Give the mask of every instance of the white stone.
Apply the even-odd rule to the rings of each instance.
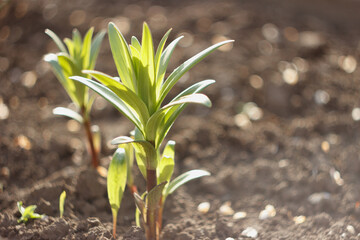
[[[245,218],[247,215],[247,213],[245,212],[239,211],[241,212],[237,212],[233,215],[233,219],[236,220]]]
[[[318,192],[320,193],[315,193],[311,194],[308,198],[308,201],[312,204],[316,204],[322,201],[322,200],[326,200],[330,199],[331,195],[330,193],[326,192]]]
[[[259,219],[262,220],[263,220],[274,217],[276,215],[276,211],[274,207],[275,206],[269,205],[267,205],[264,210],[261,211],[259,215]]]
[[[349,233],[353,235],[355,235],[355,229],[352,225],[348,225],[346,228]]]
[[[258,233],[256,229],[252,227],[247,227],[246,229],[242,231],[241,235],[249,238],[256,238],[258,237]]]
[[[197,208],[197,209],[199,212],[204,214],[208,212],[210,208],[210,203],[208,202],[203,202],[199,204]]]
[[[229,216],[234,214],[234,210],[231,207],[231,203],[229,202],[225,202],[220,208],[220,210],[219,208],[221,214],[224,215]]]

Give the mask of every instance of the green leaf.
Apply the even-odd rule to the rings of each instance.
[[[154,85],[154,80],[155,82],[154,76],[154,52],[152,36],[149,28],[147,24],[144,22],[143,26],[142,41],[141,55],[141,59],[143,66],[147,69],[149,78],[150,85]]]
[[[77,76],[69,78],[79,82],[80,82],[99,94],[100,95],[105,99],[112,104],[126,117],[135,124],[135,126],[142,130],[142,125],[140,121],[136,116],[132,110],[128,108],[126,104],[111,90],[105,86],[102,85],[92,80]]]
[[[59,53],[58,56],[58,60],[59,64],[63,70],[64,74],[67,79],[67,82],[70,84],[71,81],[74,86],[74,90],[70,93],[68,92],[69,95],[72,94],[72,100],[76,99],[75,102],[78,103],[79,107],[85,106],[85,102],[87,102],[88,90],[84,85],[77,82],[73,82],[69,77],[71,76],[78,75],[82,76],[81,69],[73,62],[73,58],[67,54]]]
[[[205,176],[210,176],[210,174],[208,171],[202,170],[192,170],[182,174],[176,178],[172,181],[170,183],[167,188],[165,192],[165,196],[167,196],[171,194],[178,188],[184,184],[194,179],[199,178]]]
[[[183,104],[194,103],[202,104],[208,107],[211,107],[211,102],[207,96],[203,94],[196,93],[191,95],[183,96],[174,101],[171,102],[160,109],[151,116],[148,121],[145,130],[147,140],[151,141],[155,141],[156,150],[161,143],[167,132],[181,111],[175,111],[180,108]]]
[[[90,57],[89,64],[89,69],[94,69],[96,62],[97,56],[98,56],[101,44],[105,35],[105,31],[102,31],[98,32],[96,36],[95,36],[93,41],[91,45]]]
[[[83,123],[83,120],[82,116],[78,113],[68,108],[60,107],[56,107],[58,108],[53,109],[53,114],[58,115],[65,116],[75,120],[79,122],[79,123]]]
[[[178,67],[171,73],[162,86],[160,96],[159,103],[160,105],[168,93],[171,89],[182,76],[194,66],[216,49],[227,43],[233,42],[233,40],[228,40],[213,45],[192,57],[186,61]]]
[[[69,54],[70,56],[74,56],[75,52],[74,54],[75,49],[74,48],[74,44],[72,40],[68,38],[66,38],[65,37],[64,42],[66,45],[68,49]]]
[[[52,31],[50,29],[46,29],[45,32],[55,43],[61,52],[67,53],[66,47],[65,46],[58,36]]]
[[[134,193],[134,197],[136,206],[135,216],[136,226],[141,227],[140,218],[140,214],[142,214],[142,219],[144,223],[146,222],[145,215],[145,205],[144,200],[147,194],[147,192],[145,192],[140,196],[136,193]]]
[[[162,156],[160,163],[159,161],[158,171],[157,171],[159,176],[157,177],[158,184],[165,181],[170,182],[171,177],[173,173],[174,169],[175,143],[175,141],[170,140],[165,147]]]
[[[157,84],[161,85],[161,83],[159,84],[157,76],[159,71],[160,65],[161,65],[160,62],[164,47],[169,35],[172,30],[173,29],[169,29],[162,38],[159,44],[156,52],[154,61],[155,67],[155,80],[157,85],[159,85]]]
[[[207,79],[209,80],[204,80],[200,82],[194,84],[183,91],[174,98],[173,99],[172,101],[178,100],[180,98],[184,96],[192,94],[201,92],[204,89],[210,85],[216,82],[214,81],[216,80]]]
[[[63,191],[60,196],[59,200],[59,204],[60,218],[62,218],[63,217],[64,209],[66,195],[66,191]]]
[[[90,75],[102,83],[107,87],[113,91],[119,98],[123,100],[123,102],[127,104],[128,107],[133,109],[136,113],[137,117],[138,117],[144,126],[149,117],[149,114],[145,104],[144,103],[137,95],[123,84],[117,81],[113,78],[112,77],[101,72],[90,70],[88,71],[82,71],[85,73]]]
[[[117,213],[120,207],[121,202],[124,190],[126,185],[127,175],[127,164],[125,150],[119,147],[114,154],[109,166],[107,178],[107,189],[109,202],[112,210],[114,219],[116,219]]]
[[[148,169],[155,170],[157,166],[157,154],[155,149],[151,143],[147,141],[143,140],[135,140],[129,137],[123,136],[115,138],[111,142],[111,144],[116,145],[130,143],[132,144],[134,148],[137,155],[137,160],[141,160],[146,167],[146,169]]]
[[[184,96],[181,97],[176,100],[171,101],[170,103],[162,107],[161,109],[165,109],[170,107],[182,104],[194,103],[201,104],[207,107],[211,107],[211,102],[209,98],[206,95],[198,93],[194,93],[196,94],[192,94]]]
[[[83,44],[81,50],[82,69],[88,69],[90,65],[90,56],[91,52],[92,38],[94,29],[95,28],[91,27],[86,34],[84,38]]]
[[[75,86],[74,82],[69,80],[64,74],[64,70],[60,65],[58,61],[58,56],[55,54],[48,54],[44,56],[44,60],[50,64],[55,75],[60,82],[63,86],[70,97],[75,104],[79,105],[79,102],[75,94]]]
[[[149,211],[155,211],[158,207],[160,200],[162,196],[163,190],[167,182],[162,182],[162,183],[154,187],[147,195],[147,208],[151,210]]]
[[[141,50],[141,45],[138,39],[134,36],[132,36],[131,40],[131,44],[140,54]]]
[[[73,29],[72,36],[73,34],[73,38],[74,50],[74,56],[73,54],[74,59],[80,59],[81,57],[82,44],[82,40],[80,32],[76,29]]]
[[[113,23],[109,23],[108,30],[109,39],[112,53],[115,63],[117,70],[121,80],[124,84],[126,86],[134,92],[136,92],[136,85],[134,71],[133,66],[130,49],[121,33]]]
[[[18,201],[20,202],[17,202],[17,206],[20,213],[23,215],[23,214],[25,210],[25,207],[24,209],[22,201]]]
[[[23,205],[21,201],[19,202],[17,202],[18,209],[22,216],[18,219],[18,223],[22,222],[26,223],[29,219],[34,219],[41,218],[45,215],[41,215],[34,212],[37,207],[36,205],[31,205],[25,208],[24,209]]]
[[[161,55],[160,61],[158,64],[157,72],[156,73],[157,93],[159,95],[158,98],[160,97],[160,93],[161,87],[163,83],[164,78],[170,59],[174,50],[178,43],[183,37],[182,35],[171,42],[166,48]],[[162,104],[160,103],[162,102],[158,103],[158,107]]]

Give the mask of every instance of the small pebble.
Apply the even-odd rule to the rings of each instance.
[[[318,192],[320,193],[315,193],[311,194],[308,198],[308,201],[312,204],[316,204],[322,201],[322,200],[326,200],[330,199],[331,195],[330,193],[326,192]]]
[[[342,186],[344,183],[344,181],[341,177],[341,175],[339,171],[338,171],[333,168],[331,168],[330,171],[330,175],[335,182],[338,186]]]
[[[252,227],[247,227],[246,229],[242,231],[241,235],[245,237],[252,238],[256,238],[258,237],[258,233],[257,230]]]
[[[263,80],[260,76],[256,75],[251,75],[249,78],[250,85],[254,88],[257,89],[259,89],[263,87]]]
[[[357,62],[355,58],[354,57],[349,55],[350,56],[340,56],[338,60],[338,63],[339,65],[345,72],[350,73],[354,72],[357,66]]]
[[[31,88],[36,84],[37,80],[37,76],[35,72],[33,71],[27,71],[29,72],[24,72],[21,77],[21,81],[23,85],[24,86],[28,88]]]
[[[232,215],[234,214],[234,210],[231,207],[231,202],[228,201],[226,202],[221,206],[219,210],[221,214],[227,216]]]
[[[274,207],[275,206],[269,205],[267,205],[264,210],[261,211],[259,215],[259,219],[262,220],[263,220],[274,217],[276,215],[276,211]]]
[[[298,216],[295,216],[293,219],[294,223],[296,224],[300,224],[305,222],[306,221],[306,217],[302,215]]]
[[[352,114],[351,114],[354,121],[360,121],[360,108],[355,108],[352,110]]]
[[[329,142],[325,141],[324,140],[321,144],[321,150],[322,148],[323,152],[328,153],[330,149],[330,145]]]
[[[0,120],[4,120],[8,118],[9,116],[9,108],[5,104],[0,102]]]
[[[330,96],[326,91],[322,90],[317,90],[314,95],[314,99],[316,104],[321,105],[323,105],[327,104],[330,100]]]
[[[284,168],[288,166],[289,164],[289,160],[287,159],[281,159],[278,163],[279,168]]]
[[[246,114],[242,113],[240,113],[236,115],[234,121],[235,119],[235,124],[239,127],[243,129],[249,129],[252,125],[252,124],[249,118]]]
[[[353,235],[355,235],[355,229],[352,225],[348,225],[346,228],[349,233]]]
[[[210,207],[210,203],[208,202],[203,202],[199,204],[197,208],[198,212],[205,214],[209,211]]]
[[[26,150],[30,150],[32,147],[30,140],[25,136],[23,135],[21,135],[16,138],[15,139],[15,145],[16,145]]]
[[[233,219],[236,220],[245,218],[247,215],[247,213],[245,212],[237,212],[233,215]]]

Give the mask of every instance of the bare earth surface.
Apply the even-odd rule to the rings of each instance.
[[[211,110],[191,105],[178,120],[167,137],[176,141],[176,175],[191,169],[207,169],[213,176],[191,182],[179,190],[166,201],[162,240],[224,240],[230,237],[237,239],[360,239],[360,108],[360,59],[358,1],[251,1],[123,1],[19,0],[0,10],[0,239],[112,239],[111,212],[106,193],[106,180],[87,168],[89,161],[81,127],[70,121],[52,115],[51,110],[57,106],[67,106],[70,101],[47,65],[41,60],[44,53],[57,51],[55,46],[43,32],[48,27],[62,37],[69,37],[74,25],[82,32],[92,25],[98,30],[105,28],[109,21],[114,21],[129,41],[131,35],[140,36],[142,21],[148,21],[156,43],[169,27],[173,28],[171,39],[181,34],[185,36],[170,65],[170,70],[186,59],[215,42],[227,38],[237,40],[234,44],[214,53],[188,73],[174,89],[174,95],[194,82],[209,78],[218,82],[205,91],[213,102]],[[93,120],[103,132],[102,166],[107,167],[113,150],[108,142],[114,137],[128,134],[132,127],[129,122],[101,99],[96,99],[93,111]],[[133,198],[127,190],[122,203],[118,224],[118,239],[144,239],[142,230],[135,227]],[[38,205],[36,212],[48,215],[43,219],[18,225],[16,201],[23,201],[24,205]],[[96,69],[112,74],[116,74],[107,39],[104,40]],[[64,218],[60,220],[58,211],[59,195],[64,189],[67,193]],[[206,214],[196,210],[201,202],[210,202],[210,209]],[[139,190],[143,191],[144,180],[138,175]]]

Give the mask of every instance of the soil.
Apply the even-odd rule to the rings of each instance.
[[[162,239],[186,240],[201,239],[215,240],[219,239],[360,239],[360,108],[360,68],[356,67],[360,59],[358,1],[347,0],[321,1],[208,1],[171,1],[29,0],[9,1],[0,14],[0,239],[112,239],[112,218],[106,192],[106,180],[89,168],[90,162],[84,142],[84,132],[76,123],[52,115],[52,109],[57,106],[66,106],[71,102],[46,63],[41,60],[44,54],[56,51],[56,47],[43,32],[48,27],[62,37],[69,37],[74,25],[82,32],[94,25],[97,32],[113,20],[129,40],[131,35],[140,36],[142,21],[148,21],[156,43],[168,28],[173,27],[172,39],[181,34],[185,36],[180,47],[175,51],[170,69],[220,39],[228,38],[237,40],[234,44],[214,53],[183,77],[172,93],[177,93],[194,82],[209,78],[217,80],[217,84],[204,90],[214,104],[210,110],[199,106],[190,106],[178,120],[167,137],[176,141],[176,175],[191,169],[205,169],[211,172],[211,176],[191,182],[169,197],[165,207]],[[93,123],[100,125],[103,141],[101,166],[108,167],[110,155],[115,151],[108,142],[116,136],[128,134],[133,126],[109,105],[98,97],[92,112]],[[117,239],[144,239],[142,229],[135,227],[134,204],[130,192],[126,190],[119,215]],[[27,224],[18,224],[17,201],[23,201],[24,205],[37,205],[36,213],[47,214],[43,219],[30,220]],[[107,39],[102,46],[96,69],[116,75]],[[67,195],[63,220],[58,217],[59,194],[65,190]],[[201,213],[197,209],[201,202],[210,202],[209,212]],[[139,174],[138,183],[140,191],[144,190],[143,180]]]

